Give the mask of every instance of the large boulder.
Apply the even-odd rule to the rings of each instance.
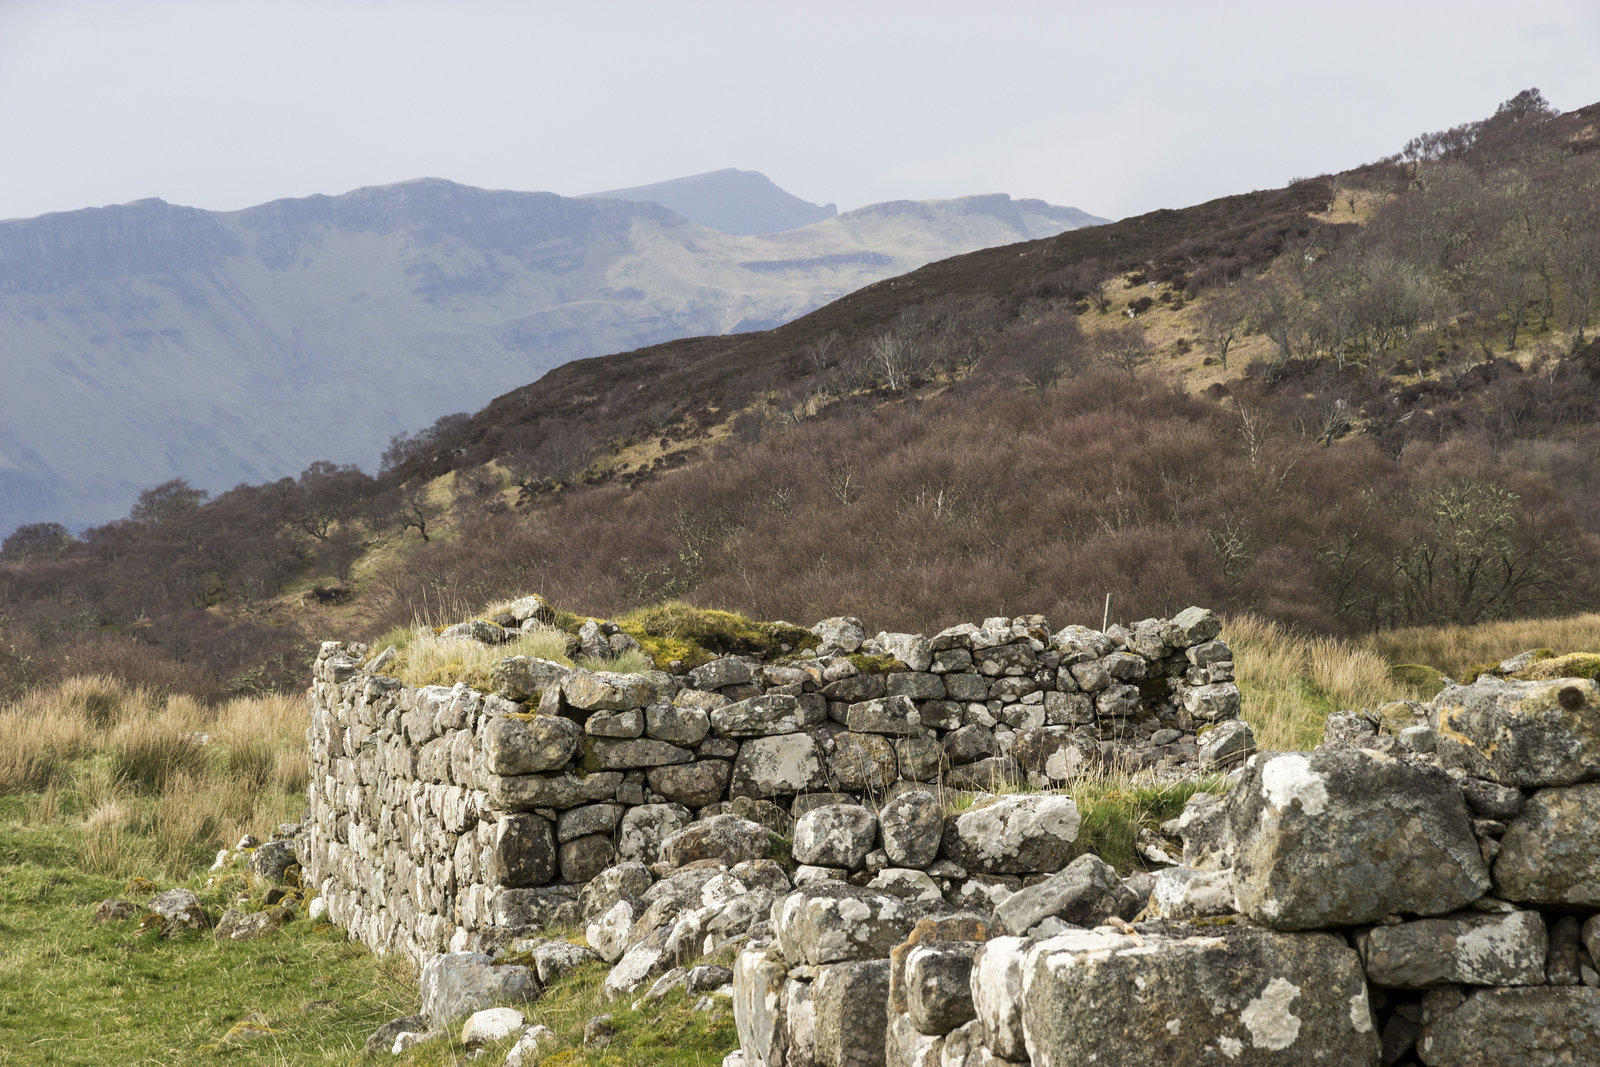
[[[1496,892],[1503,898],[1530,903],[1600,908],[1600,782],[1540,790],[1528,799],[1505,833],[1493,869]]]
[[[1357,749],[1337,749],[1305,753],[1268,753],[1253,757],[1227,798],[1226,811],[1234,852],[1234,887],[1240,911],[1265,925],[1286,930],[1364,924],[1394,913],[1434,915],[1455,911],[1485,894],[1490,881],[1461,790],[1441,769]]]
[[[420,979],[422,1014],[428,1018],[434,1030],[443,1029],[455,1019],[485,1007],[533,1002],[541,991],[536,976],[528,967],[517,965],[495,965],[488,955],[473,953],[448,953],[433,957],[423,964]]]
[[[866,856],[875,843],[878,829],[877,819],[869,809],[855,805],[834,804],[815,808],[796,820],[793,837],[793,855],[796,862],[817,866],[836,867],[854,870],[863,866]]]
[[[1427,1021],[1418,1044],[1418,1054],[1428,1067],[1479,1067],[1483,1065],[1515,1064],[1519,1067],[1546,1067],[1600,1063],[1600,988],[1479,988],[1457,1007]]]
[[[970,871],[997,874],[1017,874],[1058,871],[1065,866],[1082,821],[1074,802],[1066,796],[1043,794],[1002,796],[978,805],[946,822],[944,845],[945,856]]]
[[[916,921],[905,901],[895,895],[838,882],[827,882],[798,889],[774,906],[773,919],[780,949],[791,963],[814,965],[864,959],[886,959],[895,945],[903,941]]]
[[[1370,981],[1384,987],[1421,989],[1448,984],[1503,986],[1543,984],[1549,943],[1544,918],[1536,911],[1517,911],[1504,914],[1464,914],[1375,927],[1358,935],[1356,943]]]
[[[1449,686],[1434,699],[1430,712],[1438,758],[1445,767],[1462,769],[1474,776],[1522,788],[1563,785],[1600,778],[1600,685],[1588,679],[1562,679],[1551,681],[1503,681],[1486,677],[1468,686]]]
[[[1079,1063],[1134,1064],[1159,1060],[1174,1063],[1226,1063],[1242,1067],[1323,1063],[1343,1067],[1378,1064],[1380,1048],[1359,959],[1340,936],[1320,933],[1280,933],[1253,927],[1222,928],[1219,933],[1176,925],[1167,930],[1143,929],[1134,937],[1105,929],[1070,932],[1032,945],[1022,963],[1022,1019],[1028,1057],[1035,1067],[1076,1067]]]

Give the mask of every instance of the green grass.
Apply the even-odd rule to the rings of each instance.
[[[581,966],[548,987],[536,1003],[518,1006],[531,1024],[544,1025],[556,1033],[561,1045],[542,1063],[552,1067],[716,1067],[739,1044],[733,1018],[731,999],[713,998],[715,1007],[705,1012],[693,1010],[698,997],[679,990],[634,1009],[633,1003],[641,999],[644,991],[607,1003],[601,988],[610,967],[597,962]],[[454,1032],[418,1045],[390,1062],[408,1067],[455,1067],[462,1052],[458,1026]],[[589,1019],[609,1014],[616,1033],[605,1048],[584,1048],[583,1037]],[[508,1040],[488,1046],[487,1064],[498,1064],[514,1042]],[[730,965],[727,956],[710,961]]]
[[[218,945],[208,933],[191,932],[164,941],[132,920],[94,925],[94,905],[108,897],[131,899],[142,907],[149,895],[126,894],[126,880],[86,873],[78,864],[79,836],[69,822],[29,825],[30,797],[0,796],[0,1016],[0,1065],[44,1064],[350,1063],[377,1025],[415,1010],[416,988],[408,966],[380,961],[331,926],[296,918],[271,939]],[[245,886],[244,877],[236,872],[208,889],[199,875],[189,881],[215,920]],[[211,1049],[235,1026],[255,1018],[274,1032],[244,1043]],[[178,884],[149,872],[162,890]]]

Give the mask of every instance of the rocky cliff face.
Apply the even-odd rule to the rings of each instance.
[[[485,190],[430,179],[215,213],[150,201],[0,223],[0,352],[7,387],[0,396],[0,535],[27,521],[91,524],[123,515],[141,489],[178,476],[213,491],[296,473],[315,458],[372,465],[391,434],[419,429],[444,413],[473,408],[563,362],[683,337],[774,326],[871,282],[974,248],[1047,236],[1071,225],[1003,197],[932,203],[915,212],[855,212],[790,232],[739,238],[698,225],[658,203]],[[351,409],[340,385],[362,380],[375,400]]]

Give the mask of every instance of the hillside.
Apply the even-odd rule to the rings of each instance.
[[[10,387],[0,404],[0,534],[36,520],[82,526],[123,515],[141,489],[179,476],[208,491],[295,474],[317,459],[372,466],[390,436],[484,401],[567,361],[690,335],[717,335],[771,327],[873,281],[948,255],[1058,232],[1082,214],[1001,196],[872,208],[779,235],[738,237],[708,229],[654,203],[481,190],[432,179],[213,213],[152,201],[0,223],[0,346]],[[382,397],[351,404],[351,391],[382,382]]]
[[[16,623],[0,632],[0,675],[14,690],[63,670],[53,656],[69,648],[77,668],[127,672],[160,686],[236,691],[299,683],[312,634],[370,637],[416,619],[442,622],[528,588],[602,616],[673,597],[766,618],[816,619],[850,609],[876,629],[931,632],[989,611],[1095,620],[1112,594],[1114,620],[1160,617],[1197,602],[1328,635],[1572,614],[1600,595],[1600,515],[1592,457],[1600,442],[1600,347],[1588,331],[1600,286],[1594,108],[1561,116],[1524,93],[1487,120],[1418,138],[1396,157],[1334,175],[945,260],[862,289],[774,330],[694,338],[567,364],[487,405],[395,439],[379,479],[326,464],[274,485],[244,486],[210,501],[181,481],[147,490],[129,517],[72,539],[62,528],[34,527],[6,541],[0,590]]]

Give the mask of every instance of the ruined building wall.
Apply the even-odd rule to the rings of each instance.
[[[617,861],[655,862],[662,838],[694,819],[721,813],[794,812],[796,798],[823,792],[838,800],[885,800],[911,783],[985,789],[1006,782],[1048,786],[1110,761],[1176,778],[1248,745],[1229,651],[1214,615],[1198,608],[1104,633],[1073,626],[1056,632],[1038,615],[965,624],[932,636],[864,633],[852,618],[818,624],[821,646],[778,664],[730,655],[681,674],[609,675],[516,656],[496,668],[492,693],[459,686],[411,688],[367,664],[362,647],[325,643],[315,664],[309,744],[312,772],[301,860],[334,920],[376,951],[401,951],[419,960],[434,952],[491,947],[556,923],[574,921],[582,885]],[[921,865],[952,893],[964,871],[935,854]]]

